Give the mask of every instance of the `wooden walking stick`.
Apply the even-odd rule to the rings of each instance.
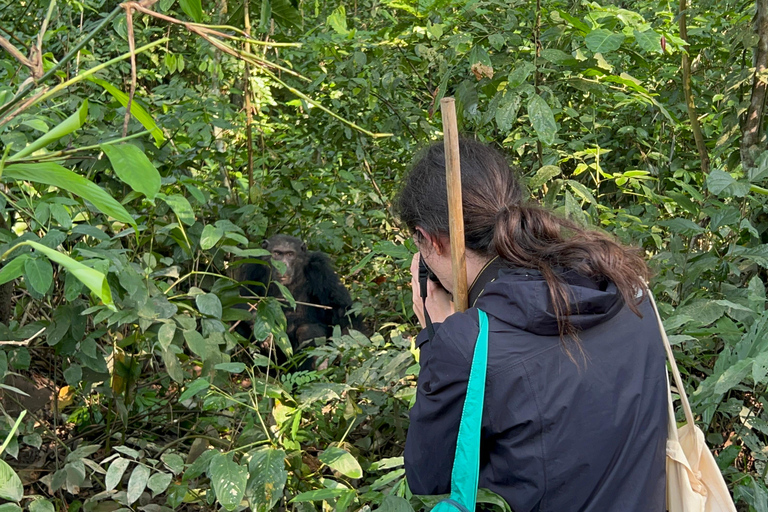
[[[455,107],[455,101],[453,97],[443,97],[440,102],[441,106],[445,151],[447,192],[449,209],[449,221],[452,261],[453,287],[453,300],[456,311],[465,311],[468,306],[468,293],[465,246],[459,149],[458,131]]]

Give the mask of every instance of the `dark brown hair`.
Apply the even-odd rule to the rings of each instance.
[[[512,266],[539,270],[547,283],[562,340],[569,336],[578,343],[577,333],[569,320],[568,286],[560,275],[569,270],[598,281],[609,280],[616,285],[624,301],[636,315],[641,316],[638,307],[645,294],[645,283],[649,274],[646,264],[637,251],[623,245],[606,233],[581,226],[531,202],[525,189],[500,152],[471,139],[462,138],[459,145],[462,181],[462,199],[466,248],[490,258],[497,255]],[[401,220],[414,234],[417,226],[429,234],[449,236],[444,144],[440,142],[429,146],[417,159],[397,199],[396,206]]]

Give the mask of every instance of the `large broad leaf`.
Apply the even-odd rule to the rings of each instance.
[[[545,165],[540,168],[533,177],[529,180],[529,188],[533,190],[539,188],[553,178],[561,174],[561,170],[559,166],[553,165]]]
[[[0,459],[0,498],[10,501],[19,502],[23,496],[23,486],[19,477],[11,467],[4,461]]]
[[[251,453],[252,457],[249,462],[250,479],[248,485],[249,494],[256,504],[255,512],[265,512],[271,510],[281,497],[287,478],[287,473],[285,469],[285,451],[271,448],[266,448]]]
[[[604,54],[618,49],[624,41],[625,38],[623,34],[619,33],[615,33],[605,29],[595,29],[585,36],[585,42],[588,49],[594,53],[599,53]]]
[[[199,311],[203,314],[219,319],[221,319],[223,310],[221,302],[217,295],[212,293],[206,293],[195,296],[195,301]]]
[[[553,145],[557,132],[557,126],[552,111],[544,99],[536,93],[531,98],[528,104],[528,114],[532,125],[535,130],[540,141],[547,145]]]
[[[413,509],[410,504],[407,500],[401,497],[395,496],[390,495],[385,498],[381,505],[377,510],[383,512],[413,512]]]
[[[350,489],[340,488],[327,488],[325,489],[319,489],[300,493],[289,502],[292,503],[316,501],[322,501],[337,498],[347,493]]]
[[[363,474],[362,469],[359,463],[350,453],[343,449],[338,447],[330,447],[321,453],[319,457],[320,461],[326,464],[333,469],[351,478],[361,478]]]
[[[211,224],[209,224],[204,227],[200,240],[200,245],[201,249],[206,250],[210,249],[215,246],[218,241],[224,236],[224,230]]]
[[[648,52],[663,53],[661,45],[661,34],[652,29],[648,29],[641,32],[636,29],[633,30],[636,44],[644,50]]]
[[[28,254],[24,254],[17,257],[2,267],[0,271],[0,285],[8,282],[20,277],[24,274],[25,264],[30,257]]]
[[[146,466],[139,464],[134,469],[129,479],[127,490],[127,500],[129,504],[138,500],[146,487],[150,473],[150,469]]]
[[[181,222],[187,225],[193,225],[195,221],[194,212],[188,200],[183,196],[179,194],[166,195],[158,192],[157,197],[165,201],[178,217]]]
[[[23,158],[44,147],[56,140],[74,131],[82,126],[88,114],[88,102],[86,99],[81,105],[77,111],[58,125],[14,155],[7,161],[11,162]]]
[[[160,174],[145,154],[137,147],[131,144],[113,145],[103,144],[99,147],[107,155],[115,172],[121,180],[130,186],[134,190],[143,194],[149,199],[153,199],[160,190],[161,182]]]
[[[138,229],[135,221],[123,206],[103,189],[87,179],[65,168],[58,164],[49,162],[29,164],[24,163],[9,165],[3,170],[3,178],[14,180],[19,180],[45,184],[63,189],[83,198],[91,203],[102,212],[117,220],[131,225]]]
[[[248,476],[248,472],[247,468],[238,464],[231,459],[231,455],[226,455],[219,452],[211,461],[208,472],[218,502],[228,511],[234,510],[241,502],[245,492]]]
[[[25,261],[25,275],[27,283],[38,293],[42,295],[46,293],[50,287],[53,281],[53,269],[49,261],[44,258],[30,258]]]
[[[108,491],[115,489],[120,482],[131,461],[128,459],[119,457],[111,462],[106,474],[105,481],[105,490]]]
[[[347,27],[346,15],[346,11],[344,5],[340,5],[328,16],[327,20],[327,24],[338,34],[342,35],[346,35],[350,32]]]
[[[95,294],[101,299],[103,303],[111,309],[116,311],[113,301],[111,291],[107,282],[106,276],[100,272],[81,263],[55,250],[33,241],[25,241],[14,246],[14,249],[25,245],[31,247],[37,251],[41,252],[51,260],[66,268],[69,273],[73,275],[84,284]]]
[[[131,115],[143,125],[151,134],[158,146],[164,141],[163,133],[152,117],[136,100],[131,102]],[[87,79],[103,88],[111,95],[125,108],[127,108],[129,95],[114,86],[107,81],[89,76]]]
[[[201,3],[201,0],[180,0],[179,4],[182,10],[191,18],[197,23],[201,23],[203,14]]]

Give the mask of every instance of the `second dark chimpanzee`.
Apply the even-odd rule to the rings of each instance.
[[[307,341],[317,338],[330,336],[334,326],[359,328],[357,320],[346,315],[352,304],[351,296],[335,272],[327,255],[321,252],[308,251],[306,244],[297,238],[285,235],[275,235],[263,242],[262,247],[270,251],[270,261],[281,261],[285,266],[285,272],[281,273],[273,264],[269,265],[250,263],[242,265],[239,278],[243,281],[270,283],[266,295],[281,298],[282,294],[275,282],[279,282],[288,289],[297,303],[295,310],[286,306],[285,313],[287,324],[286,331],[294,351],[303,347]],[[264,288],[251,284],[246,284],[249,291],[256,295],[265,295]],[[326,307],[317,307],[312,304]]]

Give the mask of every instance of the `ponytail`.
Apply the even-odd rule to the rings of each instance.
[[[572,270],[581,275],[597,280],[609,280],[616,285],[624,301],[635,314],[641,316],[638,306],[645,296],[645,283],[649,276],[649,271],[642,257],[635,251],[622,245],[612,237],[599,231],[586,229],[573,222],[535,205],[521,204],[514,206],[504,205],[497,214],[492,243],[493,251],[512,265],[539,270],[547,283],[561,338],[577,338],[577,332],[569,320],[569,287],[560,276],[563,270]]]

